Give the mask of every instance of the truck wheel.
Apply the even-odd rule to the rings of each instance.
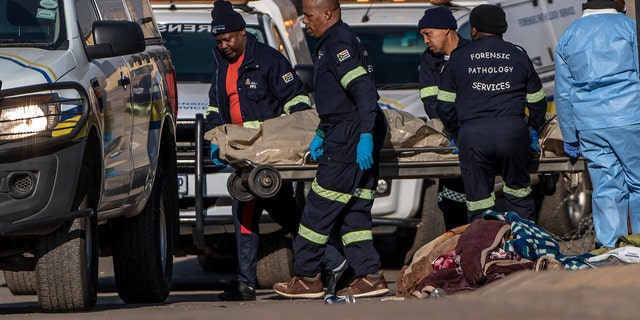
[[[36,255],[37,260],[35,272],[37,279],[37,290],[39,303],[43,309],[49,312],[61,312],[88,311],[95,306],[97,298],[98,262],[98,239],[97,216],[95,212],[97,202],[94,182],[88,169],[83,165],[72,208],[76,209],[93,208],[94,214],[67,222],[50,234],[37,238]]]
[[[421,247],[445,232],[444,218],[442,212],[438,206],[437,202],[438,196],[438,179],[428,179],[424,181],[424,190],[422,199],[421,218],[420,225],[417,227],[414,242],[410,250],[406,253],[404,261],[405,264],[409,264],[411,261],[415,252]]]
[[[551,195],[543,197],[540,207],[537,222],[538,225],[551,233],[561,238],[567,238],[573,236],[576,232],[580,221],[591,214],[591,201],[590,182],[587,174],[582,174],[576,191],[571,193],[566,190],[564,178],[560,177],[558,178],[555,185],[555,193]]]
[[[114,232],[113,253],[114,273],[117,291],[120,298],[126,303],[154,303],[163,302],[171,291],[174,242],[173,214],[175,206],[169,183],[177,184],[174,180],[166,178],[160,165],[157,169],[152,192],[143,211],[139,214],[130,218],[120,217],[113,222]]]
[[[4,271],[4,277],[8,288],[10,292],[14,295],[37,295],[37,284],[35,271]]]
[[[275,233],[260,236],[260,241],[257,268],[257,277],[259,286],[263,288],[271,288],[276,283],[289,281],[293,276],[293,260],[292,239],[288,236],[283,235],[280,231]]]

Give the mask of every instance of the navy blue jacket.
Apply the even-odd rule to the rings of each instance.
[[[323,92],[315,95],[316,108],[321,120],[332,116],[352,114],[356,113],[359,118],[359,133],[373,133],[378,106],[377,101],[379,97],[375,85],[373,77],[373,68],[369,60],[368,54],[353,31],[344,22],[340,21],[327,29],[317,43],[315,55],[316,63],[314,64],[316,92]]]
[[[435,54],[427,48],[422,55],[419,72],[420,97],[423,101],[424,109],[430,119],[438,117],[435,111],[435,106],[437,101],[438,87],[440,80],[440,74],[444,64],[447,60],[444,55],[439,54]],[[459,39],[456,50],[470,43],[471,41],[458,35]]]
[[[243,61],[238,71],[238,92],[244,127],[257,127],[265,120],[294,112],[311,108],[311,102],[302,82],[293,70],[288,60],[279,52],[273,48],[257,41],[256,37],[247,33],[247,41]],[[214,49],[214,62],[216,66],[209,92],[209,106],[206,113],[207,120],[206,131],[223,124],[232,123],[230,113],[229,99],[226,93],[226,76],[229,63],[223,58],[218,50]]]
[[[484,118],[513,117],[525,118],[525,108],[529,109],[529,123],[532,128],[539,131],[544,122],[546,110],[546,95],[540,79],[526,53],[523,49],[505,41],[501,37],[493,36],[484,36],[477,39],[470,44],[453,52],[449,61],[445,65],[441,78],[437,100],[436,111],[443,122],[447,131],[455,137],[458,131],[459,125],[465,122]]]

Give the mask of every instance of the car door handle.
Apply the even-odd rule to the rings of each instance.
[[[118,81],[118,85],[124,87],[122,88],[126,89],[126,86],[130,84],[131,82],[130,78],[123,75],[125,74],[121,72],[121,77]]]

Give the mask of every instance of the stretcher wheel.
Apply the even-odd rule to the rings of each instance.
[[[254,194],[250,193],[246,186],[242,183],[242,179],[241,174],[235,171],[228,176],[227,185],[227,189],[229,193],[234,199],[245,202],[254,199]]]
[[[270,165],[261,165],[250,171],[248,179],[249,190],[256,196],[263,198],[270,198],[276,195],[280,190],[282,183],[281,177],[278,171]]]

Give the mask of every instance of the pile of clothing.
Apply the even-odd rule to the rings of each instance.
[[[473,290],[520,270],[575,270],[592,268],[587,259],[594,256],[589,253],[568,256],[562,255],[559,245],[550,234],[532,222],[521,218],[515,212],[499,212],[488,210],[483,217],[467,225],[450,230],[421,248],[415,253],[411,264],[402,268],[396,282],[396,295],[400,297],[410,297],[425,298],[434,290],[438,288],[449,294],[464,290]]]

